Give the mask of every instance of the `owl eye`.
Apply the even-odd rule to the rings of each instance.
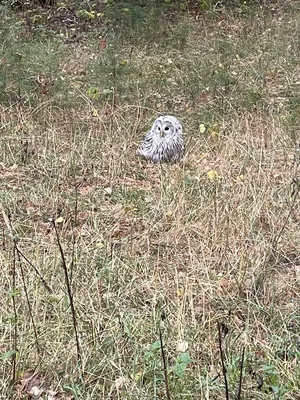
[[[159,126],[158,128],[159,132],[161,128]]]
[[[170,128],[169,127],[165,127],[165,131],[168,131]]]

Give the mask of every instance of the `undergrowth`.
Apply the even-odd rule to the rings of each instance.
[[[108,8],[87,10],[100,15],[89,14],[57,4],[47,16],[46,9],[14,11],[2,5],[0,71],[1,133],[0,137],[1,281],[0,397],[20,399],[28,395],[50,399],[147,398],[200,399],[295,399],[299,397],[299,140],[299,79],[297,34],[299,1],[266,6],[208,7],[210,11],[169,7],[150,9],[140,19],[138,12],[118,6],[120,15]],[[137,145],[155,117],[162,113],[175,114],[183,122],[187,152],[183,162],[177,165],[149,165],[135,156]],[[71,25],[60,23],[66,17]]]

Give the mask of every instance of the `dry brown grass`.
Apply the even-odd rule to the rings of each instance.
[[[168,69],[170,79],[176,82],[175,95],[169,104],[164,97],[171,97],[172,90],[163,91],[154,81],[156,68],[144,48],[135,48],[131,59],[133,74],[143,66],[142,75],[137,78],[137,90],[128,101],[123,101],[120,93],[116,109],[109,102],[99,102],[86,96],[86,82],[79,82],[77,68],[68,70],[73,58],[71,51],[62,61],[74,95],[83,98],[80,107],[65,109],[54,104],[55,88],[48,95],[39,95],[36,106],[20,105],[2,106],[1,119],[0,197],[4,215],[10,215],[19,248],[38,270],[53,291],[50,295],[31,266],[22,259],[26,286],[38,335],[37,345],[25,297],[20,265],[17,261],[16,280],[17,293],[12,294],[13,242],[5,219],[0,216],[2,239],[0,288],[2,286],[0,354],[14,349],[14,316],[12,310],[13,295],[17,306],[17,374],[36,368],[47,379],[43,386],[59,392],[55,398],[97,399],[102,398],[148,399],[165,397],[160,353],[149,349],[159,338],[157,326],[161,325],[170,367],[176,364],[178,344],[187,341],[192,361],[180,379],[170,372],[169,376],[172,398],[224,399],[224,388],[221,370],[216,323],[221,321],[229,330],[225,340],[226,361],[231,394],[237,388],[241,350],[245,348],[246,359],[242,395],[248,399],[299,399],[299,296],[300,274],[299,243],[299,162],[295,157],[295,127],[287,122],[294,111],[287,106],[289,93],[296,94],[291,85],[279,96],[287,81],[298,79],[294,68],[284,69],[293,58],[280,58],[280,50],[289,39],[285,30],[291,15],[282,13],[262,18],[254,29],[252,19],[233,19],[224,15],[220,21],[202,19],[206,29],[199,46],[199,23],[190,22],[185,55],[176,67]],[[169,111],[174,105],[185,126],[188,152],[182,165],[148,166],[135,156],[135,149],[143,133],[157,112]],[[82,356],[82,380],[76,365],[76,350],[71,317],[57,241],[50,219],[64,218],[58,226],[61,240],[71,274]],[[1,391],[7,396],[11,371],[11,357],[1,364]],[[193,83],[180,94],[180,79],[185,86],[189,81],[189,70],[192,83],[199,74],[199,98],[192,93]],[[218,124],[218,134],[199,133],[199,123]],[[180,52],[176,47],[165,48],[161,44],[156,46],[158,54],[169,51],[168,58],[174,61]],[[245,100],[248,87],[253,91],[259,89],[263,104]],[[201,82],[201,64],[208,79],[209,68],[215,64],[217,76]],[[262,61],[256,50],[267,42],[272,48]],[[260,43],[259,32],[267,21],[268,41]],[[245,55],[231,63],[233,47],[241,49]],[[258,82],[258,75],[270,76],[269,66],[276,61],[272,77]],[[77,67],[93,77],[86,60]],[[226,33],[224,53],[217,45]],[[275,28],[278,35],[278,44],[270,42]],[[248,50],[242,48],[245,43],[252,43]],[[236,83],[227,80],[231,72]],[[23,398],[16,391],[15,398]]]

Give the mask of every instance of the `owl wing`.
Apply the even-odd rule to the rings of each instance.
[[[153,145],[153,136],[151,131],[149,131],[145,136],[143,141],[140,146],[137,150],[137,154],[138,154],[147,158],[150,158]]]
[[[176,136],[171,142],[168,147],[167,157],[169,162],[179,162],[183,156],[185,152],[185,148],[183,140],[181,136]]]

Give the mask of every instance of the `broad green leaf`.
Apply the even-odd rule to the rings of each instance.
[[[161,346],[160,341],[157,341],[153,343],[151,347],[151,351],[156,351],[156,350],[160,349]]]
[[[10,358],[18,352],[15,350],[10,350],[0,355],[0,359],[3,361],[4,361],[9,358]]]
[[[192,362],[192,360],[191,360],[189,352],[185,352],[181,354],[177,357],[179,363],[183,363],[188,364]]]
[[[173,371],[176,376],[181,377],[182,377],[186,369],[187,365],[186,363],[176,363],[172,368]]]

